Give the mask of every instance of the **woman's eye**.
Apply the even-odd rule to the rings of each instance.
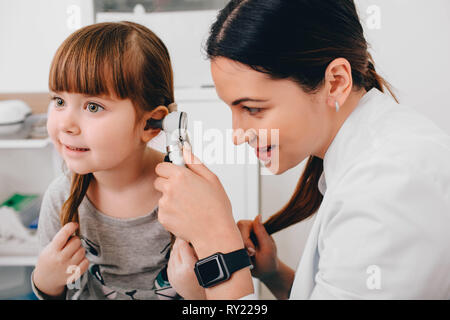
[[[251,115],[254,115],[260,112],[260,108],[252,108],[244,106],[243,109],[247,110]]]
[[[87,105],[87,109],[89,112],[96,113],[99,111],[104,110],[104,108],[94,103],[88,103]]]

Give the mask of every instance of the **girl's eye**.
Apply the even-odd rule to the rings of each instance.
[[[64,100],[58,97],[54,97],[53,99],[55,102],[56,107],[60,107],[64,106]]]
[[[94,103],[88,103],[87,105],[87,109],[89,112],[96,113],[99,111],[104,110],[104,108]]]
[[[243,105],[243,109],[247,110],[251,115],[254,115],[260,112],[262,110],[259,108],[252,108],[244,106]]]

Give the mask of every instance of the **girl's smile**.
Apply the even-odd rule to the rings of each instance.
[[[67,145],[60,142],[63,147],[64,153],[68,155],[69,156],[78,156],[86,154],[86,153],[91,150],[88,148],[76,147],[71,145]]]

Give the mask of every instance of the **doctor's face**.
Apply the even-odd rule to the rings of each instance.
[[[272,80],[265,74],[258,72],[243,64],[223,57],[219,57],[211,60],[211,70],[218,96],[231,108],[233,125],[233,138],[236,145],[247,143],[254,148],[258,157],[273,174],[280,174],[294,167],[310,156],[319,151],[324,134],[326,130],[324,114],[327,110],[326,104],[320,94],[314,95],[305,93],[298,84],[291,80]]]
[[[70,170],[79,174],[85,174],[91,172],[109,170],[125,164],[127,159],[131,158],[141,146],[138,133],[135,129],[136,112],[133,105],[129,99],[119,100],[107,97],[88,97],[84,95],[64,92],[53,92],[47,124],[48,133],[55,147],[64,160]]]

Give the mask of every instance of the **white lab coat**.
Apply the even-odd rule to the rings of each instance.
[[[324,160],[324,171],[319,182],[319,189],[324,196],[323,201],[317,213],[300,261],[290,295],[290,299],[450,299],[450,137],[429,120],[410,108],[397,103],[388,95],[372,88],[360,101],[358,105],[342,126],[326,153]]]

